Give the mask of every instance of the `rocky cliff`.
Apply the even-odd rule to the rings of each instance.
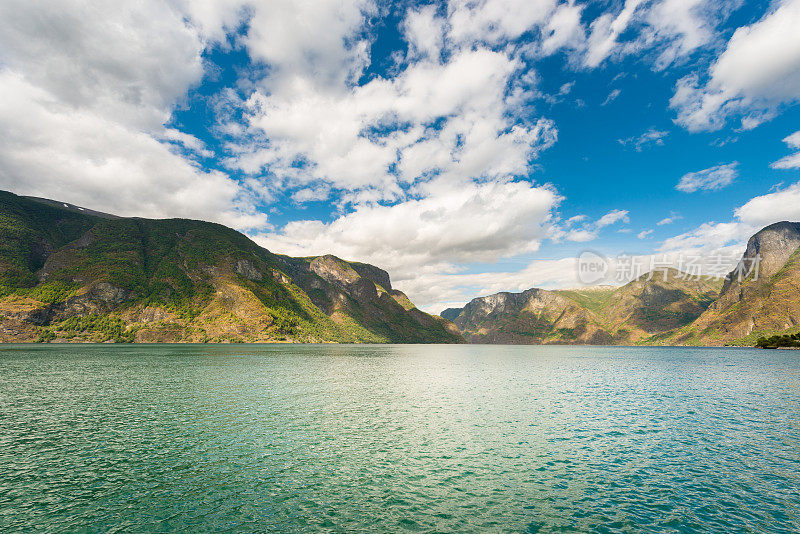
[[[0,341],[266,342],[462,342],[461,336],[451,322],[419,311],[402,292],[392,289],[388,274],[377,267],[329,256],[297,258],[273,254],[232,229],[217,224],[183,219],[154,220],[117,217],[58,202],[27,198],[0,191]]]
[[[800,223],[780,222],[764,228],[749,239],[746,250],[738,266],[727,278],[719,296],[695,322],[668,340],[672,343],[709,344],[735,344],[752,345],[757,337],[780,334],[788,331],[794,333],[800,325]]]

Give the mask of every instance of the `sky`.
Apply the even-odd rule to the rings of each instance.
[[[761,2],[737,0],[637,0],[582,2],[551,0],[457,0],[434,2],[355,0],[145,0],[108,2],[69,0],[4,0],[0,5],[0,189],[60,200],[125,216],[197,218],[237,228],[274,253],[308,256],[328,253],[381,266],[421,309],[434,312],[495,291],[573,287],[583,282],[575,259],[589,251],[616,265],[632,257],[649,266],[699,257],[728,269],[736,263],[750,235],[772,222],[800,219],[800,0]]]

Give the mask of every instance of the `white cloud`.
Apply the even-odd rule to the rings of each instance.
[[[751,226],[738,222],[720,223],[711,222],[701,224],[697,229],[666,239],[659,248],[660,252],[693,251],[707,251],[720,249],[732,245],[742,244],[754,232]]]
[[[710,168],[695,172],[691,172],[684,175],[676,186],[677,190],[690,193],[700,190],[712,191],[721,189],[729,185],[736,179],[738,172],[736,168],[738,165],[737,161],[729,164],[719,165]]]
[[[735,210],[736,217],[744,223],[754,227],[762,227],[780,221],[791,221],[796,222],[800,221],[800,181],[782,190],[753,198],[745,204]]]
[[[576,242],[580,243],[592,241],[598,237],[597,231],[593,229],[583,228],[578,229],[573,229],[567,232],[564,238],[568,241]]]
[[[646,147],[650,145],[663,146],[664,144],[664,139],[670,132],[662,130],[656,130],[655,128],[651,128],[640,135],[623,139],[618,139],[619,143],[624,146],[632,146],[637,152],[641,152]]]
[[[663,70],[680,58],[689,54],[698,48],[714,40],[714,14],[709,12],[711,7],[716,5],[718,9],[726,9],[725,2],[718,2],[710,3],[703,0],[664,0],[653,5],[646,15],[646,19],[649,26],[645,33],[644,41],[661,41],[665,43],[659,53],[655,61],[656,70]]]
[[[725,50],[709,69],[708,80],[704,85],[696,74],[681,79],[669,104],[678,111],[678,122],[691,131],[720,129],[730,114],[743,114],[742,125],[744,129],[752,128],[774,115],[777,106],[783,103],[797,102],[800,97],[800,32],[796,30],[800,25],[800,0],[783,0],[776,8],[754,24],[737,29],[729,41]]]
[[[562,239],[569,241],[582,243],[591,241],[597,238],[602,229],[620,222],[627,223],[630,221],[628,210],[615,209],[607,213],[595,221],[585,223],[580,227],[572,227],[576,223],[586,221],[586,215],[579,215],[566,220],[562,226],[556,225],[551,229],[551,238],[557,241]]]
[[[549,55],[563,48],[574,50],[578,50],[583,47],[586,39],[585,31],[581,21],[583,6],[570,3],[561,3],[542,28],[541,54]]]
[[[800,168],[800,152],[798,152],[784,157],[772,163],[770,166],[775,169],[791,169]]]
[[[158,141],[154,137],[93,113],[77,110],[40,88],[33,86],[20,76],[3,70],[0,74],[0,172],[1,187],[18,193],[57,199],[121,215],[152,217],[180,216],[214,220],[239,228],[263,227],[267,218],[253,209],[246,192],[236,183],[221,173],[201,171],[190,162],[171,152],[169,146]]]
[[[601,106],[604,106],[615,100],[621,93],[622,92],[618,89],[613,89],[602,103]]]
[[[797,152],[786,156],[772,163],[770,166],[775,169],[787,169],[800,168],[800,152]],[[782,139],[790,148],[796,149],[800,148],[800,130]]]
[[[556,8],[556,0],[449,0],[448,5],[448,19],[450,27],[448,34],[449,39],[456,43],[462,43],[472,47],[476,39],[492,45],[510,39],[514,39],[537,26],[545,23]],[[564,25],[570,25],[566,21]]]
[[[410,46],[412,57],[426,57],[438,60],[442,49],[444,40],[445,24],[444,20],[438,16],[435,4],[409,11],[404,22],[405,37]]]
[[[620,34],[625,31],[632,19],[635,11],[644,0],[626,0],[623,9],[615,18],[611,13],[604,13],[591,23],[591,30],[588,41],[588,47],[584,62],[587,67],[593,68],[598,66],[614,51],[618,44],[617,40]]]
[[[273,0],[268,4],[254,3],[250,6],[251,16],[247,33],[244,39],[251,57],[266,62],[271,68],[269,75],[261,81],[271,91],[287,92],[292,90],[295,85],[311,83],[321,89],[334,90],[357,77],[368,62],[367,41],[358,37],[367,13],[374,9],[373,3],[368,0]]]
[[[19,193],[59,199],[122,215],[194,217],[219,221],[240,228],[266,227],[266,217],[255,211],[252,199],[258,195],[219,172],[201,170],[193,159],[213,155],[199,139],[172,128],[164,128],[174,108],[203,76],[202,53],[205,41],[198,28],[187,21],[187,15],[168,3],[154,1],[90,3],[76,1],[30,2],[11,0],[0,5],[0,187]]]
[[[797,131],[783,139],[783,142],[787,144],[791,148],[800,149],[800,131]]]
[[[503,53],[482,49],[457,53],[445,64],[427,61],[414,63],[392,79],[378,78],[364,85],[331,93],[322,91],[312,83],[297,79],[290,92],[255,93],[248,102],[250,128],[264,140],[250,147],[246,143],[231,164],[252,174],[268,171],[277,177],[276,187],[290,187],[318,181],[327,182],[337,189],[372,192],[367,196],[376,200],[401,198],[403,186],[427,180],[436,175],[455,181],[496,179],[525,174],[537,153],[555,142],[556,131],[552,122],[542,119],[528,125],[514,124],[506,113],[505,96],[510,77],[519,66]],[[302,169],[298,169],[297,161],[306,162]]]
[[[660,226],[672,224],[677,221],[683,218],[681,215],[674,212],[671,212],[669,217],[667,217],[657,222],[657,226]]]
[[[646,238],[651,235],[654,231],[655,230],[649,229],[648,230],[644,230],[640,232],[637,234],[637,238],[641,240]]]
[[[369,262],[384,267],[399,281],[412,279],[421,271],[454,269],[453,264],[480,261],[493,261],[498,258],[532,252],[548,234],[552,213],[561,199],[552,189],[523,182],[492,182],[452,187],[445,183],[436,183],[429,195],[391,205],[362,205],[327,224],[319,221],[295,221],[287,224],[280,232],[258,236],[257,241],[272,251],[294,255],[335,254],[346,259]]]
[[[615,209],[606,214],[599,219],[594,225],[598,228],[602,228],[614,224],[618,222],[629,222],[628,211],[626,210]]]

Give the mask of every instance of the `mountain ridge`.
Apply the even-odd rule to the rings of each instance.
[[[215,223],[183,219],[150,219],[117,217],[64,203],[0,192],[0,341],[261,342],[292,341],[296,342],[455,343],[464,341],[451,322],[418,310],[401,291],[392,288],[388,273],[377,267],[330,256],[297,258],[271,253],[239,232]]]
[[[686,317],[697,318],[711,300],[711,294],[718,290],[717,284],[708,278],[692,281],[674,269],[666,269],[652,275],[648,273],[621,287],[604,286],[581,289],[551,290],[532,288],[520,293],[504,292],[474,299],[463,308],[448,310],[448,315],[469,342],[514,343],[602,344],[606,345],[638,343],[653,336],[682,326]]]
[[[520,293],[502,293],[474,299],[464,307],[446,309],[447,318],[455,324],[469,342],[558,343],[594,344],[600,341],[605,344],[692,345],[754,345],[759,337],[777,336],[794,333],[800,322],[800,223],[783,221],[769,225],[752,236],[737,267],[722,280],[690,276],[674,269],[661,270],[657,273],[648,273],[618,288],[593,288],[549,291],[533,288]],[[496,300],[517,304],[499,312],[493,307],[491,313],[475,313]],[[544,306],[543,295],[549,293],[570,299],[579,307],[566,308],[564,302],[550,297],[550,307]],[[535,322],[531,312],[539,307]],[[573,328],[563,328],[571,323]]]

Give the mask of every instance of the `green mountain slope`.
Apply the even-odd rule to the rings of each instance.
[[[449,321],[418,311],[402,292],[392,289],[388,274],[375,266],[345,261],[331,256],[296,258],[272,254],[240,233],[218,224],[184,219],[154,220],[116,217],[52,201],[32,199],[0,191],[0,341],[110,341],[165,342],[239,341],[254,342],[283,341],[310,342],[462,342],[461,336]]]
[[[679,271],[669,269],[641,277],[620,288],[606,286],[566,290],[549,291],[535,288],[519,293],[503,293],[474,299],[463,308],[447,310],[447,314],[469,342],[476,343],[575,344],[632,344],[649,342],[653,337],[685,327],[700,316],[718,293],[721,282],[705,278],[696,280],[685,277]]]

